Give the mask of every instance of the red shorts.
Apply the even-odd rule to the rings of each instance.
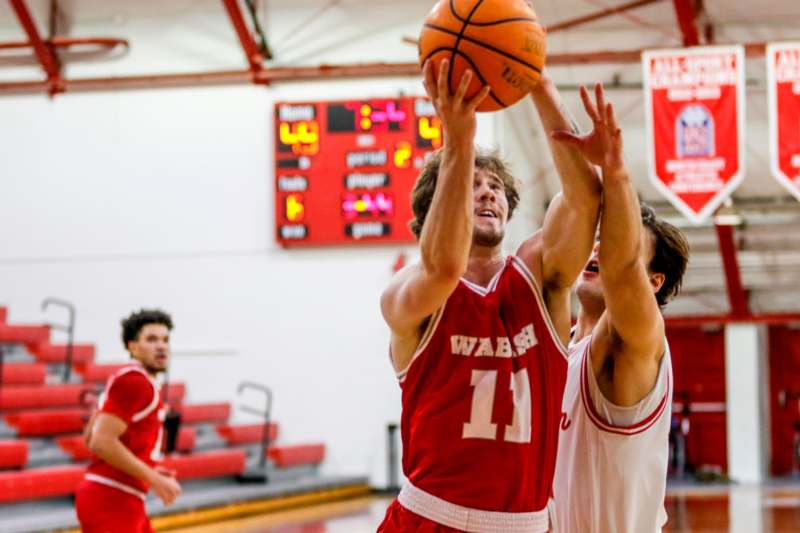
[[[426,518],[416,514],[403,507],[397,500],[394,500],[387,510],[384,520],[378,528],[376,533],[404,533],[408,532],[431,533],[462,533],[460,530],[445,526]]]
[[[76,493],[76,509],[79,522],[83,533],[153,533],[153,529],[146,514],[144,501],[138,497],[115,488],[91,481],[85,479],[78,487]]]

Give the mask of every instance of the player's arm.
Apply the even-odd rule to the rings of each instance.
[[[421,261],[397,273],[381,297],[382,314],[393,332],[393,346],[399,338],[399,344],[411,346],[419,334],[420,327],[427,318],[443,305],[456,286],[460,277],[466,270],[472,238],[473,222],[474,139],[476,128],[475,109],[488,94],[488,87],[468,102],[464,97],[472,75],[469,71],[465,73],[455,94],[450,94],[447,82],[447,61],[442,60],[438,80],[434,78],[430,63],[426,63],[424,70],[426,88],[432,99],[443,125],[444,143],[441,163],[431,206],[425,220],[420,238]],[[392,349],[396,369],[405,368],[413,351]]]
[[[592,342],[592,353],[613,358],[613,373],[608,389],[603,391],[609,400],[618,405],[627,406],[636,404],[652,390],[658,375],[660,359],[664,350],[664,323],[653,289],[647,267],[641,258],[642,247],[650,245],[644,235],[638,198],[623,158],[622,137],[612,105],[607,104],[601,125],[606,153],[603,163],[603,206],[600,223],[600,241],[598,253],[599,273],[602,280],[606,310],[595,329]],[[593,357],[592,364],[597,375],[606,362],[604,357]]]
[[[92,429],[96,420],[97,415],[97,411],[94,409],[87,423],[84,428],[83,433],[83,437],[84,443],[89,447]]]
[[[170,505],[181,492],[180,487],[176,480],[161,474],[136,457],[120,440],[120,436],[127,430],[127,423],[117,416],[109,413],[99,412],[94,418],[94,423],[91,430],[89,444],[91,451],[111,466],[150,485],[166,505]]]
[[[528,265],[541,284],[547,306],[562,340],[566,341],[569,334],[569,290],[584,267],[592,250],[597,223],[601,192],[601,186],[595,168],[582,151],[571,144],[559,142],[559,133],[570,132],[575,137],[579,133],[577,125],[568,113],[552,80],[543,75],[540,83],[532,93],[532,97],[546,135],[556,169],[561,182],[562,190],[552,201],[547,211],[542,229],[521,245],[518,254]],[[581,138],[588,143],[592,142],[593,132]],[[585,106],[588,101],[588,93],[581,91]]]

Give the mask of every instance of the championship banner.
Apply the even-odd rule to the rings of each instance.
[[[767,58],[770,132],[770,160],[772,172],[775,178],[800,201],[800,43],[771,44],[767,48]]]
[[[744,179],[745,161],[744,133],[745,129],[744,50],[739,46],[647,51],[643,53],[649,179],[658,190],[682,213],[695,224],[703,223]]]

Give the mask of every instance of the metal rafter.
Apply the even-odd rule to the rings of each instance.
[[[699,32],[697,27],[696,20],[697,11],[695,1],[693,0],[673,0],[677,18],[683,38],[683,46],[696,46],[700,44]]]
[[[762,314],[739,317],[728,315],[703,315],[669,316],[665,317],[665,323],[668,328],[695,328],[701,326],[707,326],[722,325],[734,323],[753,323],[775,325],[800,324],[800,313],[767,313]]]
[[[63,89],[68,92],[165,87],[183,87],[240,84],[251,82],[265,83],[367,77],[398,76],[421,76],[418,63],[367,63],[311,66],[307,67],[286,67],[262,68],[255,73],[249,70],[215,71],[191,73],[84,78],[63,81]],[[548,56],[548,66],[560,66],[582,64],[616,64],[640,62],[642,50],[604,51],[588,53],[554,54]],[[46,91],[49,85],[43,81],[0,82],[0,94],[28,94]],[[745,45],[746,55],[750,57],[764,56],[765,43],[750,43]]]
[[[620,14],[633,9],[658,2],[664,0],[636,0],[627,3],[601,10],[579,17],[567,20],[547,26],[547,32],[551,33],[582,25],[611,16]]]
[[[751,314],[749,307],[747,294],[742,283],[740,269],[736,252],[736,247],[733,236],[733,227],[726,225],[716,225],[715,227],[719,243],[720,253],[721,253],[732,317],[749,317]]]
[[[61,67],[59,60],[53,50],[40,36],[32,16],[24,0],[10,0],[13,9],[34,50],[36,56],[47,76],[49,88],[48,89],[51,95],[61,91],[61,77],[60,73]]]
[[[264,58],[260,52],[257,44],[253,38],[243,16],[238,0],[222,0],[233,25],[249,65],[251,71],[256,75],[263,70],[263,66]],[[257,75],[253,80],[259,82],[260,80]]]

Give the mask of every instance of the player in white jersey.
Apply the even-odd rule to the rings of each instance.
[[[668,457],[668,436],[671,416],[672,384],[671,364],[661,309],[679,290],[688,259],[688,244],[679,229],[656,217],[651,208],[640,204],[623,160],[622,139],[612,105],[605,102],[602,86],[597,85],[595,106],[584,87],[580,92],[587,112],[594,123],[594,133],[583,137],[564,132],[555,137],[580,149],[588,160],[602,168],[603,199],[598,242],[577,286],[580,309],[569,352],[569,368],[564,400],[551,514],[554,533],[660,533],[667,519],[664,504]]]

